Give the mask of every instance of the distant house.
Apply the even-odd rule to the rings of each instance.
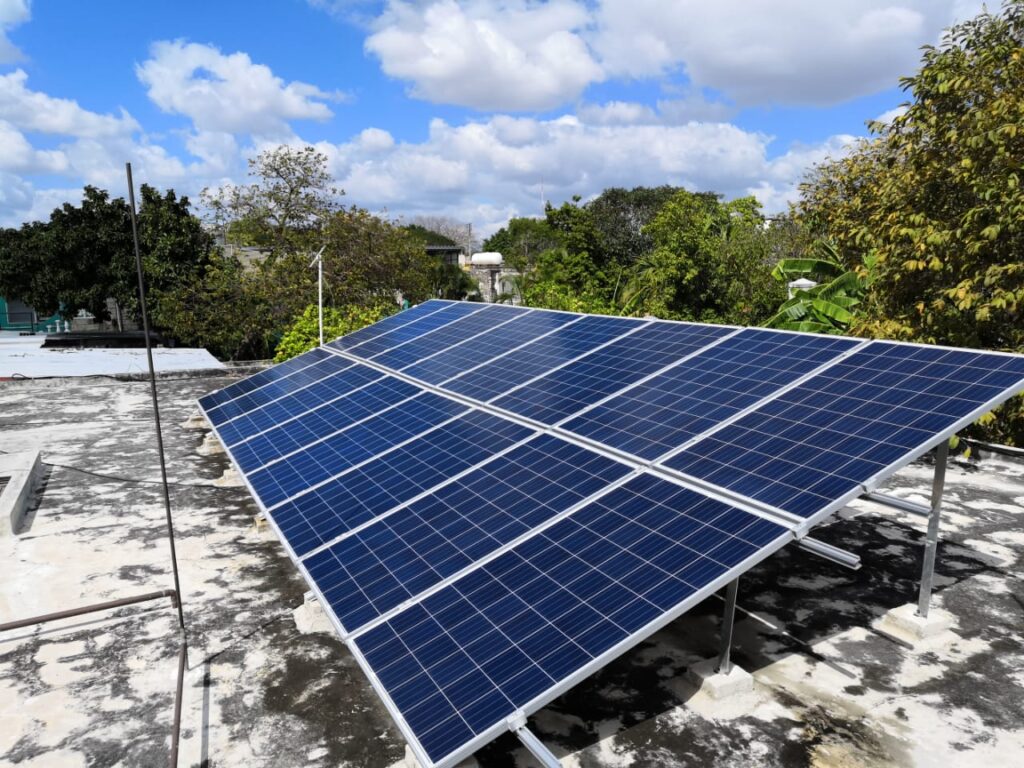
[[[38,330],[45,331],[48,325],[53,326],[59,321],[59,315],[55,313],[47,317],[40,317],[34,308],[17,298],[7,298],[0,296],[0,330],[8,331],[31,332]]]
[[[464,250],[461,246],[453,244],[426,244],[425,249],[428,255],[441,258],[444,263],[457,266],[462,265],[464,258]]]

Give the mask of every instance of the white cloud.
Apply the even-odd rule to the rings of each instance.
[[[896,118],[906,113],[908,107],[901,105],[887,111],[875,118],[875,122],[886,124],[890,123]]]
[[[28,0],[0,0],[0,64],[14,62],[23,58],[21,51],[8,39],[7,34],[8,30],[30,19],[30,6]]]
[[[611,78],[652,78],[669,82],[685,79],[695,88],[712,88],[741,106],[757,104],[833,104],[897,85],[898,77],[916,69],[921,44],[935,42],[943,28],[979,8],[977,0],[722,0],[601,0],[591,3],[563,0],[544,3],[527,0],[389,0],[365,43],[366,50],[378,58],[385,73],[409,83],[411,95],[428,101],[501,111],[544,110],[575,102],[590,85]],[[706,119],[692,98],[685,104],[691,119]],[[714,120],[730,112],[721,105],[715,105]]]
[[[327,120],[333,113],[324,102],[342,98],[339,93],[328,93],[311,84],[295,81],[287,83],[273,74],[269,67],[253,62],[247,54],[241,52],[225,55],[213,46],[177,41],[161,41],[151,45],[150,58],[137,67],[137,76],[147,88],[150,99],[164,111],[189,117],[199,131],[283,137],[291,133],[287,121],[300,119]]]
[[[781,211],[796,197],[798,183],[810,164],[843,151],[852,137],[836,137],[818,147],[796,147],[776,158],[769,158],[771,137],[724,123],[663,124],[630,105],[612,105],[604,114],[638,117],[639,124],[608,119],[603,122],[568,116],[545,120],[500,115],[455,126],[441,120],[432,120],[428,139],[421,143],[396,142],[389,146],[365,144],[365,131],[346,144],[317,144],[329,157],[331,171],[352,202],[374,209],[409,215],[436,213],[474,222],[485,236],[504,223],[510,215],[539,215],[542,186],[545,197],[557,204],[575,194],[591,197],[607,187],[672,184],[695,190],[714,190],[731,197],[754,193],[771,213]]]
[[[23,70],[19,69],[6,75],[0,75],[0,119],[5,119],[22,130],[42,133],[94,138],[127,135],[139,129],[138,123],[124,110],[119,117],[95,113],[83,108],[74,100],[55,98],[37,91],[30,90],[26,86],[28,76]]]
[[[594,61],[579,31],[591,21],[586,6],[571,0],[556,0],[544,4],[522,0],[473,0],[463,3],[447,0],[419,3],[391,0],[366,41],[366,50],[379,58],[385,74],[410,82],[412,95],[433,102],[456,104],[483,110],[545,110],[575,99],[586,86],[603,78],[601,67]]]
[[[0,170],[27,173],[59,173],[67,169],[68,164],[66,156],[58,150],[36,150],[16,127],[4,120],[0,120],[0,146],[3,150],[0,154]]]
[[[597,13],[599,30],[592,43],[608,73],[622,76],[647,77],[683,70],[695,86],[715,88],[743,104],[792,103],[831,104],[896,85],[898,77],[913,70],[919,60],[918,46],[935,40],[940,30],[952,21],[960,5],[952,0],[834,0],[825,4],[814,0],[773,0],[769,2],[726,0],[710,3],[700,0],[603,0]]]

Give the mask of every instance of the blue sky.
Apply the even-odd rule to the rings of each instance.
[[[359,2],[355,0],[103,2],[0,0],[0,225],[42,218],[90,183],[124,195],[123,162],[131,159],[137,180],[196,196],[201,189],[245,180],[247,158],[270,145],[312,143],[324,152],[347,202],[395,216],[446,215],[490,233],[513,215],[538,215],[541,197],[557,203],[576,194],[589,198],[608,186],[675,184],[735,196],[755,193],[769,213],[787,206],[805,169],[865,134],[865,121],[883,116],[904,100],[896,82],[916,68],[921,44],[938,42],[943,27],[976,13],[981,3],[965,0],[621,0]]]

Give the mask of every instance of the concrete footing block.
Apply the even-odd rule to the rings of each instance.
[[[929,609],[928,618],[918,616],[916,604],[906,604],[890,610],[872,625],[883,634],[888,634],[913,646],[923,645],[952,630],[955,625],[955,617],[943,609],[933,606]]]
[[[223,447],[218,439],[212,432],[206,435],[203,443],[197,449],[197,454],[205,456],[222,454],[225,452]]]
[[[734,664],[728,674],[716,672],[718,658],[711,658],[698,663],[690,667],[685,674],[687,678],[713,699],[721,699],[740,694],[749,692],[753,690],[753,678],[751,674]]]
[[[244,485],[243,479],[237,470],[233,467],[228,467],[219,479],[213,480],[213,485],[220,487],[240,487]]]
[[[333,634],[334,630],[319,601],[312,593],[306,593],[306,598],[302,605],[295,609],[292,614],[297,630],[303,634],[325,633]]]
[[[182,428],[189,430],[202,430],[209,429],[210,425],[200,411],[196,410],[181,424]]]
[[[4,484],[0,496],[0,536],[10,536],[16,534],[30,505],[37,486],[43,474],[42,462],[38,451],[22,451],[8,454],[0,454],[0,479]]]

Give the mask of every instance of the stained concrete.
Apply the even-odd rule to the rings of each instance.
[[[741,579],[733,661],[753,675],[752,691],[716,701],[686,680],[685,669],[717,653],[721,602],[711,598],[530,718],[530,728],[569,766],[1018,766],[1024,749],[1024,463],[993,458],[950,464],[936,572],[936,606],[955,616],[955,628],[937,645],[915,651],[871,628],[886,611],[915,600],[924,533],[921,521],[865,502],[854,505],[852,518],[816,531],[816,537],[862,555],[861,571],[843,570],[790,546]],[[191,651],[183,717],[182,766],[389,766],[405,762],[405,744],[342,643],[325,631],[298,631],[291,612],[303,604],[305,586],[267,526],[253,526],[256,509],[245,489],[213,486],[228,466],[224,456],[197,456],[203,433],[180,428],[194,408],[194,397],[226,384],[226,377],[161,381],[165,436]],[[0,450],[41,449],[46,472],[43,486],[18,538],[0,540],[0,621],[171,586],[146,383],[83,380],[0,384]],[[166,762],[176,656],[175,613],[165,601],[0,635],[0,766],[155,766]],[[483,768],[533,765],[519,741],[507,735],[475,755]],[[922,462],[902,471],[886,491],[924,502],[932,469]]]

